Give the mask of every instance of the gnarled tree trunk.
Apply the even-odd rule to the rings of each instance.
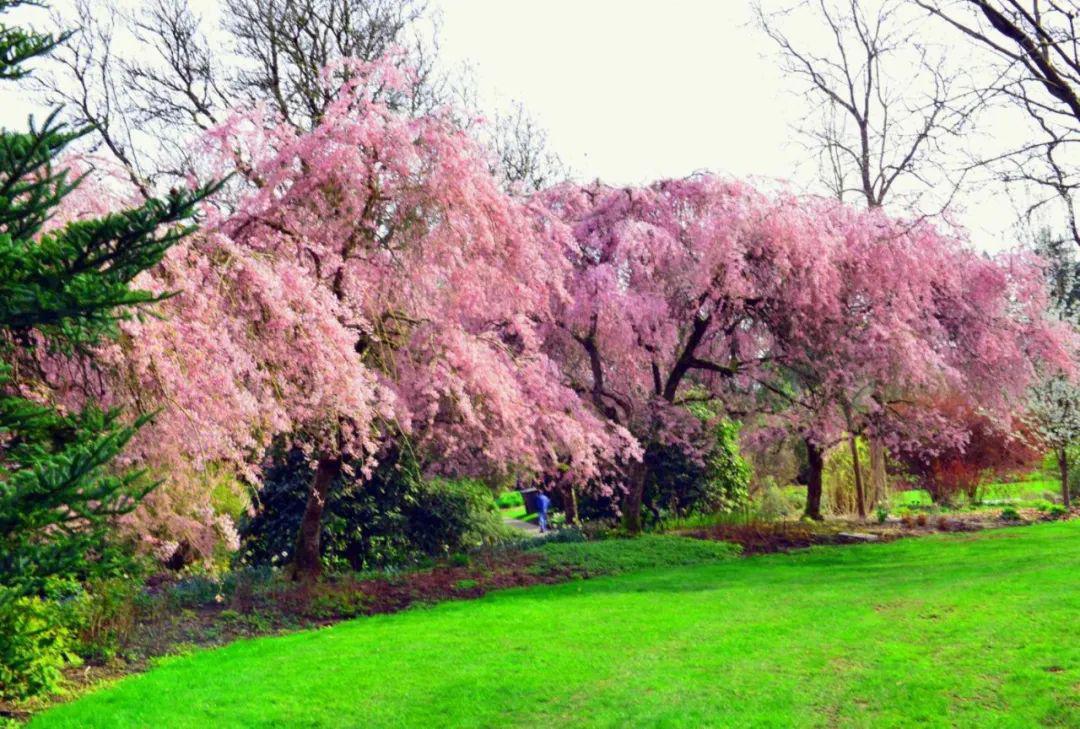
[[[804,442],[807,450],[808,462],[807,494],[805,516],[818,522],[823,519],[821,511],[822,485],[822,476],[824,465],[824,454],[821,448],[810,440],[805,438]]]
[[[316,579],[321,573],[321,536],[322,518],[330,486],[341,470],[341,460],[334,458],[325,458],[318,461],[309,490],[305,511],[299,528],[293,564],[293,579]]]

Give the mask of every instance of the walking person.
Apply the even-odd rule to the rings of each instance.
[[[541,533],[548,531],[547,524],[547,515],[551,502],[550,498],[544,493],[540,492],[537,496],[538,523]]]

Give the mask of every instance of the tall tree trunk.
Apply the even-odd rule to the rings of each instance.
[[[628,489],[621,505],[623,524],[624,528],[631,534],[639,534],[642,529],[642,522],[641,515],[647,468],[644,463],[637,462],[632,464],[628,471]]]
[[[886,453],[883,443],[877,437],[870,437],[869,442],[870,468],[870,508],[883,503],[887,496],[888,490],[886,467]]]
[[[822,483],[822,476],[824,464],[824,455],[822,449],[808,439],[804,439],[808,458],[807,497],[805,512],[806,517],[818,521],[823,519],[821,511]]]
[[[1058,462],[1062,492],[1063,504],[1066,509],[1071,508],[1071,502],[1069,484],[1069,467],[1067,450],[1063,447],[1059,447],[1056,454]]]
[[[298,533],[293,565],[293,579],[315,579],[321,574],[321,538],[322,518],[330,485],[341,471],[341,460],[325,458],[318,461],[310,486],[305,510]]]
[[[862,519],[866,519],[866,514],[865,493],[857,444],[857,440],[855,434],[849,434],[848,439],[852,457],[852,463],[856,494],[856,501],[858,516]]]
[[[568,497],[565,502],[565,506],[566,520],[568,524],[578,524],[579,520],[578,515],[578,503],[576,489],[572,483],[567,485]]]

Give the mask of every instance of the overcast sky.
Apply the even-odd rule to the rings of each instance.
[[[580,178],[627,184],[680,176],[705,169],[745,177],[780,178],[807,189],[814,184],[814,171],[791,128],[806,112],[807,104],[791,93],[792,87],[779,71],[772,46],[752,24],[750,0],[667,0],[663,3],[632,0],[435,0],[442,17],[441,50],[447,68],[468,62],[489,104],[519,99],[548,130],[550,144]],[[998,249],[1019,243],[1013,206],[987,187],[959,199],[955,217],[971,231],[973,241],[981,248]],[[0,110],[0,123],[19,126],[34,100],[20,97],[8,86]],[[208,0],[193,2],[212,17],[217,8]],[[1015,130],[997,129],[1003,135]]]

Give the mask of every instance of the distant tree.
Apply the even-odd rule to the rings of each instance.
[[[203,132],[224,122],[232,108],[264,103],[276,116],[300,131],[316,126],[344,77],[326,84],[323,70],[347,57],[370,63],[393,51],[398,67],[410,69],[410,94],[386,90],[388,103],[406,105],[419,114],[436,107],[443,101],[444,81],[434,70],[434,49],[420,25],[430,17],[426,0],[227,0],[222,7],[221,29],[208,28],[187,0],[152,0],[132,12],[119,10],[112,0],[76,0],[74,10],[81,33],[57,55],[58,73],[43,78],[43,86],[52,102],[62,104],[74,122],[94,125],[97,139],[120,164],[144,195],[159,184],[185,178],[196,164],[191,141]]]
[[[1032,389],[1031,413],[1036,427],[1045,443],[1053,449],[1058,465],[1062,488],[1062,499],[1066,507],[1070,506],[1069,461],[1070,446],[1080,439],[1080,387],[1076,380],[1076,372],[1067,377],[1057,373],[1048,373]],[[1080,318],[1080,265],[1075,244],[1072,240],[1054,236],[1045,228],[1036,239],[1036,250],[1046,263],[1045,272],[1053,309],[1062,320],[1075,327]]]
[[[872,432],[899,447],[916,441],[892,407],[916,391],[956,384],[984,402],[987,409],[1007,411],[1035,376],[1035,361],[1064,362],[1063,333],[1046,318],[1042,271],[1020,259],[992,260],[971,251],[928,224],[891,219],[878,209],[860,210],[828,199],[765,195],[743,184],[705,175],[638,188],[558,186],[540,198],[571,227],[575,244],[565,246],[572,268],[565,308],[549,338],[549,348],[563,365],[569,380],[605,418],[628,429],[644,445],[668,442],[690,453],[701,447],[700,430],[683,406],[692,401],[710,402],[722,412],[762,413],[777,432],[805,438],[814,465],[807,513],[820,516],[820,455],[840,433],[852,433],[857,419],[872,424]],[[640,528],[640,503],[650,464],[628,463],[624,471],[627,492],[621,505],[628,529]]]
[[[55,113],[27,132],[0,132],[0,624],[0,695],[17,694],[45,689],[52,677],[34,669],[43,658],[17,650],[19,642],[37,640],[30,621],[18,618],[54,579],[80,579],[114,570],[123,563],[120,552],[108,542],[113,518],[130,511],[151,486],[140,472],[122,473],[112,463],[147,417],[125,424],[116,410],[102,410],[91,404],[73,413],[54,406],[46,382],[33,371],[35,351],[80,353],[117,333],[117,322],[131,316],[134,307],[159,300],[162,296],[133,287],[133,279],[156,264],[191,228],[175,225],[192,217],[207,188],[175,192],[163,200],[151,199],[139,207],[58,227],[50,218],[81,182],[56,158],[88,129],[70,130],[57,123]],[[47,36],[0,24],[0,79],[21,79],[26,73],[23,64],[52,50],[70,35]],[[0,0],[0,14],[22,4]],[[36,650],[51,651],[45,636]]]
[[[551,150],[547,137],[547,132],[529,112],[521,102],[514,102],[508,110],[496,114],[493,125],[488,130],[488,144],[493,155],[492,172],[499,178],[507,189],[519,192],[534,192],[569,178],[569,172],[559,156]]]
[[[949,66],[947,49],[933,47],[920,36],[919,17],[904,0],[877,0],[868,4],[849,0],[814,0],[781,4],[758,2],[755,7],[759,27],[778,47],[784,68],[811,109],[798,129],[812,153],[818,156],[820,180],[835,198],[843,200],[858,198],[871,208],[900,203],[903,213],[930,207],[921,200],[926,193],[945,190],[945,198],[931,201],[940,211],[947,207],[958,183],[945,164],[946,146],[967,128],[981,101],[962,83],[963,71]]]
[[[1075,382],[1065,377],[1058,376],[1048,378],[1036,385],[1032,390],[1031,412],[1034,417],[1035,427],[1043,442],[1052,448],[1058,464],[1063,504],[1067,508],[1071,506],[1069,479],[1069,447],[1080,439],[1080,389]]]

